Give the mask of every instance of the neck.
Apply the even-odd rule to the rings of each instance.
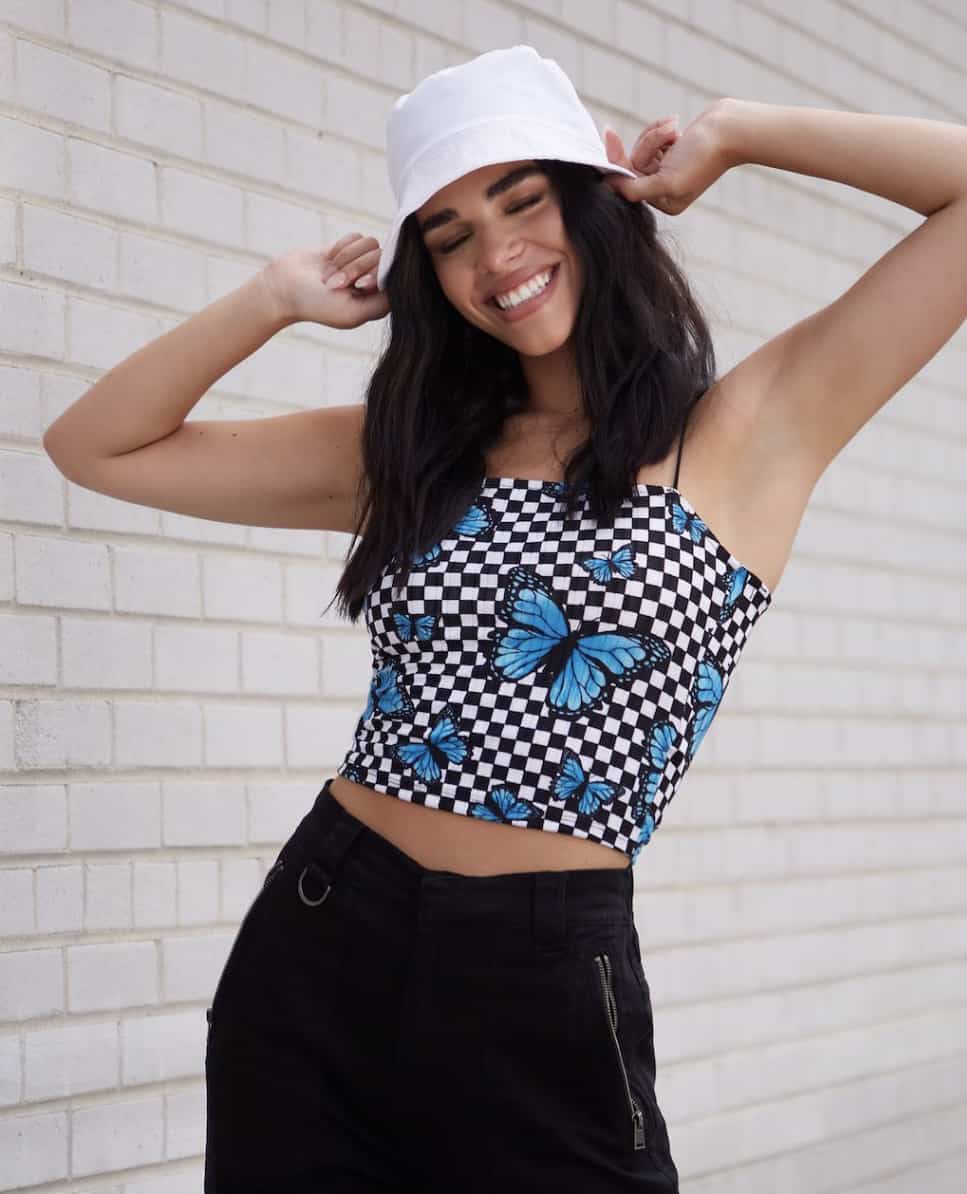
[[[525,413],[543,422],[565,425],[585,422],[586,416],[572,350],[568,344],[555,351],[541,356],[519,355],[528,390],[528,396]]]

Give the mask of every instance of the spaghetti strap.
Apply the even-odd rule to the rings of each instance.
[[[687,421],[691,408],[690,404],[683,420],[679,440],[674,479],[672,485],[677,490],[682,449]]]

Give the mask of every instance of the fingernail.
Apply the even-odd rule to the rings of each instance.
[[[327,288],[334,289],[342,285],[346,282],[346,275],[342,272],[338,272],[330,277],[325,284]]]
[[[358,288],[365,288],[372,285],[373,279],[371,275],[365,275],[356,280],[354,286]]]

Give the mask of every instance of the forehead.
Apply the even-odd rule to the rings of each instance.
[[[536,166],[534,159],[520,159],[490,164],[466,173],[435,192],[416,212],[418,220],[422,221],[426,217],[442,207],[450,207],[459,208],[461,200],[466,201],[483,195],[489,187],[511,171],[528,166]]]

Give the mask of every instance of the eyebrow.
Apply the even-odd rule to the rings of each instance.
[[[484,194],[486,199],[491,200],[510,189],[525,178],[535,174],[542,174],[546,172],[540,167],[535,165],[528,165],[514,169],[486,188]],[[458,218],[458,212],[452,208],[446,208],[433,215],[419,226],[424,236],[437,227]]]

